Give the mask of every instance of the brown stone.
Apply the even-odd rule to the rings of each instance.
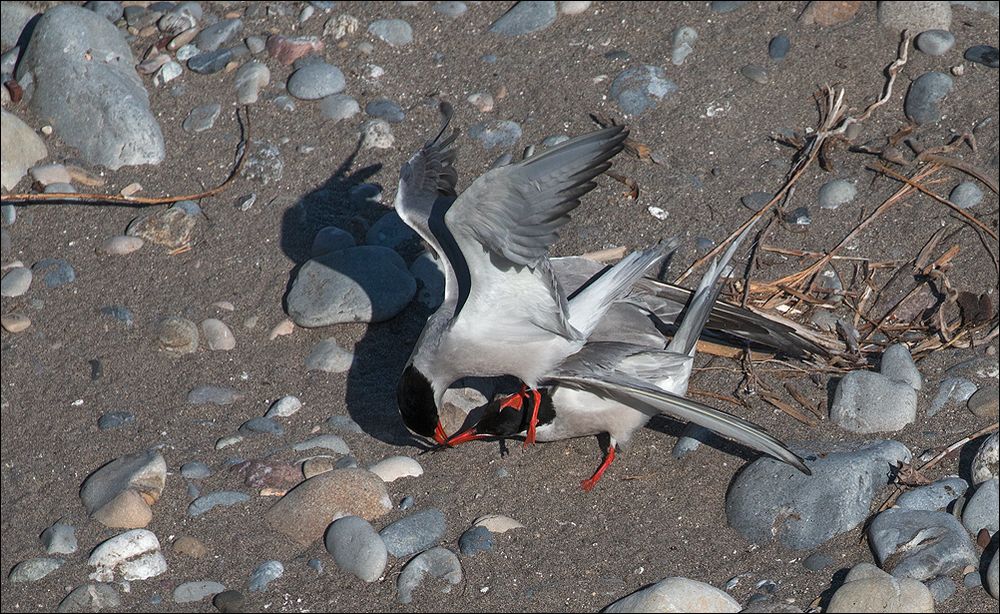
[[[809,3],[800,18],[803,24],[810,25],[815,24],[821,26],[831,26],[846,22],[854,17],[861,5],[861,1],[814,1]]]
[[[284,65],[290,65],[300,58],[313,52],[318,52],[324,50],[324,42],[313,36],[293,37],[287,37],[279,35],[271,35],[266,42],[266,49],[269,55]]]
[[[204,543],[192,536],[184,535],[174,540],[172,545],[175,552],[197,559],[207,555],[208,550]]]

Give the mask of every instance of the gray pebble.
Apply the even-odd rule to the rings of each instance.
[[[393,146],[395,139],[390,125],[387,121],[377,118],[365,122],[361,127],[362,145],[366,148],[387,149]]]
[[[557,16],[556,5],[555,1],[540,1],[536,2],[518,2],[503,15],[490,25],[489,32],[507,37],[513,37],[531,33],[547,28],[555,22]]]
[[[958,403],[963,403],[967,400],[976,392],[977,388],[976,384],[966,378],[960,377],[949,377],[941,381],[938,391],[935,397],[931,402],[926,413],[927,417],[933,417],[951,401]]]
[[[382,98],[369,102],[365,108],[366,113],[374,117],[382,118],[391,123],[401,123],[406,116],[398,104],[391,100]]]
[[[360,434],[364,433],[363,429],[353,419],[348,416],[334,415],[329,418],[326,422],[327,426],[332,429],[343,433],[356,434]]]
[[[269,84],[270,80],[270,71],[266,65],[257,61],[251,61],[239,68],[236,73],[235,79],[235,83],[237,91],[237,101],[241,104],[251,104],[257,102],[261,90]]]
[[[66,261],[62,259],[52,258],[46,258],[35,263],[32,267],[32,274],[36,277],[40,277],[47,288],[56,288],[71,283],[75,280],[75,272],[72,266]]]
[[[818,198],[819,206],[823,209],[828,209],[833,210],[844,204],[851,202],[855,197],[857,193],[857,189],[854,184],[849,181],[842,179],[836,179],[828,182],[821,187],[819,193]]]
[[[282,426],[271,418],[263,417],[256,417],[248,420],[241,425],[238,429],[240,433],[245,435],[250,434],[269,434],[279,436],[284,434],[284,430]]]
[[[915,40],[916,47],[923,53],[934,56],[939,56],[943,55],[952,49],[955,43],[955,36],[946,30],[932,29],[920,33]]]
[[[945,508],[964,494],[968,488],[968,483],[963,479],[957,476],[947,476],[927,485],[904,492],[896,501],[896,506],[903,509],[934,511]]]
[[[433,11],[451,18],[456,18],[464,14],[468,10],[467,6],[464,2],[456,1],[444,1],[442,2],[438,2],[433,6]]]
[[[413,42],[413,33],[412,28],[408,22],[400,19],[381,19],[373,22],[368,26],[368,33],[391,46],[404,46]]]
[[[922,390],[922,377],[913,360],[908,348],[902,344],[893,344],[884,350],[881,358],[880,373],[892,380],[905,383],[916,390]]]
[[[916,391],[908,384],[893,381],[881,374],[865,371],[855,371],[849,373],[838,383],[830,409],[830,419],[843,428],[856,433],[872,433],[897,431],[912,423],[916,419],[917,396]]]
[[[459,539],[459,547],[460,551],[463,556],[471,557],[481,552],[488,552],[492,551],[494,547],[493,535],[485,526],[474,526],[463,533]]]
[[[208,404],[223,405],[228,405],[242,399],[242,394],[230,387],[211,385],[201,385],[190,390],[187,397],[187,402],[196,405]]]
[[[251,54],[256,55],[264,51],[266,47],[266,40],[263,36],[248,36],[244,42],[251,53]]]
[[[221,111],[221,105],[218,102],[193,108],[183,122],[182,126],[185,131],[192,132],[201,132],[212,128]]]
[[[749,64],[742,67],[739,71],[741,75],[750,80],[763,85],[767,84],[768,78],[766,70],[761,66],[754,64]]]
[[[354,457],[349,455],[341,458],[336,461],[334,468],[337,469],[351,469],[356,468],[359,466],[357,461]]]
[[[399,504],[399,509],[404,510],[411,509],[415,504],[415,499],[411,496],[404,496],[401,500]]]
[[[834,559],[830,555],[820,552],[814,552],[803,560],[803,566],[812,571],[820,571],[827,568],[832,567],[835,563]]]
[[[775,61],[782,61],[786,56],[790,48],[790,39],[784,34],[780,34],[771,39],[768,48],[768,54],[770,58]]]
[[[0,205],[0,216],[4,225],[11,226],[16,222],[16,210],[14,206],[10,204]],[[23,170],[17,178],[24,175]],[[43,158],[47,153],[41,153]],[[17,116],[9,115],[6,117],[15,117]],[[12,189],[16,182],[11,185]],[[25,149],[28,145],[24,145]],[[41,143],[40,138],[38,143]],[[44,148],[41,150],[44,152]]]
[[[350,96],[345,94],[333,94],[322,99],[319,104],[319,108],[320,114],[325,118],[337,122],[350,118],[360,112],[360,107],[358,102]]]
[[[503,149],[513,147],[522,136],[522,129],[518,123],[507,120],[500,120],[475,124],[469,128],[469,135],[481,142],[485,149],[489,150],[498,148]]]
[[[911,454],[904,444],[892,441],[879,441],[854,450],[844,447],[836,448],[822,457],[806,454],[806,463],[813,472],[813,476],[806,476],[791,466],[769,458],[760,458],[749,465],[736,477],[726,498],[726,512],[730,525],[751,542],[767,543],[777,539],[787,547],[798,550],[815,548],[835,536],[851,530],[867,518],[872,497],[889,481],[891,467],[911,459]]]
[[[316,62],[298,69],[288,78],[287,89],[292,96],[304,100],[317,100],[341,92],[346,86],[346,81],[344,75],[340,69],[324,62]]]
[[[137,417],[130,412],[122,411],[115,411],[104,414],[100,416],[97,423],[100,430],[105,431],[120,428],[135,423]]]
[[[180,470],[183,478],[190,479],[204,479],[210,477],[213,473],[209,466],[202,462],[198,461],[190,461],[181,466]]]
[[[14,566],[9,573],[8,577],[9,583],[34,582],[40,580],[61,567],[66,562],[61,559],[39,557],[23,561]]]
[[[710,2],[710,7],[713,12],[722,13],[729,13],[743,8],[749,2],[743,1],[720,0]]]
[[[940,120],[942,116],[938,106],[950,92],[953,87],[953,80],[949,75],[938,72],[929,72],[922,75],[913,81],[905,97],[904,105],[905,115],[918,124],[934,123]]]
[[[249,592],[260,592],[266,590],[269,584],[283,575],[284,571],[284,567],[280,561],[270,560],[259,565],[251,574],[249,578],[248,589]]]
[[[991,535],[1000,530],[1000,484],[997,477],[979,484],[971,498],[969,498],[962,511],[962,523],[974,536],[983,528],[988,529]]]
[[[251,141],[251,149],[242,172],[244,176],[265,185],[278,181],[282,178],[284,166],[280,150],[277,146],[271,143],[262,141]],[[279,97],[274,100],[276,103]]]
[[[449,593],[452,587],[462,582],[462,568],[457,556],[449,550],[441,547],[436,547],[428,550],[415,557],[404,567],[397,580],[397,589],[400,602],[406,604],[411,602],[413,593],[423,581],[428,574],[447,583],[442,592]]]
[[[982,586],[982,578],[978,570],[977,571],[969,572],[963,576],[963,585],[967,588],[973,588],[977,587]]]
[[[369,522],[357,516],[346,516],[333,522],[326,533],[325,540],[326,549],[333,557],[339,567],[366,582],[375,582],[380,578],[385,569],[388,559],[388,555],[385,543]]]
[[[807,226],[811,224],[812,220],[810,212],[807,207],[798,207],[788,213],[783,217],[787,223],[802,226]]]
[[[350,454],[350,449],[344,440],[340,436],[329,434],[325,434],[315,436],[309,439],[294,445],[293,450],[301,452],[317,448],[326,449],[338,454],[345,455]]]
[[[881,512],[872,522],[868,530],[869,542],[881,566],[897,578],[909,578],[922,581],[957,571],[968,565],[977,566],[978,560],[975,548],[965,530],[956,518],[949,513],[940,511],[894,509]]]
[[[556,146],[570,139],[569,135],[561,134],[548,136],[544,139],[541,144],[547,148],[551,148]]]
[[[223,19],[216,23],[203,29],[196,37],[193,42],[198,48],[204,52],[209,52],[217,50],[222,45],[227,43],[232,37],[242,30],[243,24],[241,19]]]
[[[996,420],[1000,411],[1000,392],[996,386],[989,386],[976,391],[968,400],[968,409],[975,415],[980,417],[989,418]]]
[[[199,602],[208,597],[212,597],[226,590],[225,586],[220,583],[213,581],[202,580],[198,581],[186,582],[176,587],[173,592],[173,601],[179,604]]]
[[[683,434],[677,441],[672,449],[671,454],[673,458],[680,459],[692,453],[698,449],[702,443],[708,442],[713,435],[709,430],[699,425],[692,423],[688,423],[685,427]]]
[[[334,226],[328,226],[321,229],[314,238],[311,249],[311,256],[314,258],[336,251],[355,246],[355,241],[352,235],[346,231]]]
[[[187,65],[190,70],[199,74],[213,74],[223,70],[228,63],[236,58],[237,54],[235,50],[231,48],[224,48],[208,52],[204,52],[189,58],[187,61]]]
[[[878,2],[877,19],[880,25],[897,31],[908,30],[913,33],[934,29],[948,30],[952,22],[951,8],[949,2],[943,1],[926,1],[922,2]]]
[[[200,325],[201,331],[208,349],[212,351],[228,351],[234,349],[236,344],[235,336],[230,328],[225,323],[218,319],[214,318],[209,318],[202,321]]]
[[[964,56],[967,60],[987,66],[992,68],[996,68],[1000,67],[1000,51],[996,46],[986,45],[976,45],[966,50]]]
[[[55,611],[60,612],[98,612],[104,610],[114,610],[122,608],[122,603],[116,590],[112,585],[103,583],[79,585],[61,601]]]
[[[197,498],[188,505],[188,515],[195,517],[199,516],[218,506],[229,507],[249,500],[249,496],[243,493],[235,491],[218,491]]]
[[[951,192],[949,196],[950,201],[962,209],[968,209],[977,205],[982,201],[984,194],[982,189],[975,183],[968,180],[957,185]]]
[[[671,60],[674,65],[682,65],[685,60],[693,51],[693,46],[698,36],[697,32],[694,28],[687,26],[682,26],[673,31],[671,43],[672,45]]]
[[[265,415],[266,418],[285,417],[291,416],[300,410],[303,405],[300,399],[292,395],[287,395],[280,398],[271,404]]]
[[[754,211],[758,211],[763,208],[766,204],[772,200],[773,196],[771,193],[760,191],[755,191],[741,197],[741,203],[748,208]]]
[[[44,530],[40,537],[47,554],[71,554],[77,551],[78,545],[74,527],[63,522],[59,521]]]
[[[24,295],[28,290],[32,281],[33,275],[31,269],[24,267],[14,267],[0,280],[0,296],[5,297],[16,297]]]
[[[443,535],[446,527],[445,513],[433,508],[420,511],[393,523],[382,529],[380,533],[389,553],[396,558],[406,558],[439,542]]]
[[[942,603],[953,596],[957,588],[954,581],[947,577],[939,577],[927,583],[927,586],[931,593],[935,603]]]
[[[305,360],[305,366],[308,371],[316,370],[331,373],[342,373],[349,370],[354,360],[354,354],[340,346],[336,340],[331,338],[318,342]]]
[[[654,108],[662,101],[678,90],[678,86],[671,80],[667,78],[665,70],[658,66],[645,65],[627,69],[620,73],[614,80],[610,88],[610,94],[616,101],[623,112],[629,115],[638,115],[649,109]]]
[[[134,317],[131,311],[126,307],[118,305],[104,306],[100,310],[101,315],[107,316],[124,323],[128,326],[131,326],[134,322]]]

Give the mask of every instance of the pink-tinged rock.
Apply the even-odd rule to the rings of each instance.
[[[315,36],[287,37],[280,35],[271,35],[266,42],[266,49],[269,55],[284,65],[290,65],[296,60],[313,52],[318,52],[324,50],[324,43]]]
[[[853,18],[861,6],[861,1],[815,1],[810,3],[800,17],[800,21],[807,25],[831,26],[843,23]]]

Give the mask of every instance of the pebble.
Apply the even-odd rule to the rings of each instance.
[[[76,552],[78,547],[77,540],[74,527],[61,521],[58,521],[44,530],[40,537],[42,543],[45,547],[47,554],[72,554]]]
[[[835,591],[825,611],[831,613],[871,612],[876,613],[909,612],[934,612],[934,602],[930,590],[922,583],[910,578],[896,578],[869,563],[859,563],[848,573],[843,585]]]
[[[878,23],[884,27],[890,28],[896,31],[909,30],[912,34],[934,29],[949,30],[952,20],[950,3],[946,1],[925,1],[923,2],[882,2],[878,3],[877,17]]]
[[[359,469],[340,469],[320,474],[305,480],[286,494],[265,513],[265,517],[272,528],[306,547],[321,537],[332,519],[350,515],[358,516],[370,521],[380,517],[392,510],[393,506],[383,481],[372,473]]]
[[[260,592],[266,590],[269,584],[283,575],[284,571],[283,565],[280,561],[274,560],[270,560],[262,563],[249,575],[248,588],[248,592]]]
[[[452,587],[458,585],[462,582],[462,568],[457,556],[448,549],[441,547],[434,547],[413,558],[402,570],[397,579],[397,588],[399,601],[405,605],[412,601],[413,592],[420,586],[427,574],[447,583],[441,592],[449,593]]]
[[[367,232],[365,241],[369,245],[378,245],[394,249],[398,248],[408,242],[416,239],[417,235],[411,228],[402,221],[397,212],[393,210],[388,212],[376,221]]]
[[[50,163],[32,167],[29,171],[29,173],[33,179],[44,187],[53,184],[63,183],[64,184],[71,183],[71,177],[65,166],[61,164]]]
[[[428,548],[440,541],[446,529],[446,521],[444,513],[437,509],[430,508],[420,511],[395,522],[380,530],[380,534],[390,555],[403,559]]]
[[[713,12],[722,13],[729,13],[743,8],[747,3],[746,1],[724,0],[718,0],[710,2],[710,7]]]
[[[769,202],[774,198],[772,193],[761,191],[755,191],[741,197],[741,203],[748,208],[754,211],[758,211],[764,207]]]
[[[935,123],[943,118],[938,106],[953,88],[953,80],[949,75],[938,72],[929,72],[922,75],[913,81],[905,97],[904,108],[906,116],[918,124]]]
[[[68,183],[55,183],[47,186],[43,189],[43,193],[76,193],[77,191],[73,185]]]
[[[820,208],[833,210],[844,204],[851,202],[855,197],[857,193],[857,189],[854,184],[846,180],[838,179],[826,183],[820,188],[818,199]]]
[[[814,552],[803,560],[803,566],[812,571],[820,571],[834,565],[835,561],[830,555],[819,552]]]
[[[24,295],[30,287],[33,277],[32,270],[25,267],[14,267],[0,280],[0,296],[5,297],[16,297]]]
[[[243,105],[256,103],[259,97],[260,91],[270,83],[270,71],[266,65],[257,61],[252,61],[245,64],[238,69],[235,76],[235,82],[237,93],[237,101]]]
[[[38,21],[18,65],[17,78],[23,83],[30,72],[34,89],[29,105],[35,114],[50,121],[64,143],[75,148],[87,163],[116,170],[124,165],[159,164],[165,157],[163,136],[156,118],[150,110],[148,95],[135,69],[132,54],[123,32],[100,15],[75,5],[59,5],[45,11]],[[96,50],[100,50],[99,61],[90,61]],[[120,62],[103,58],[121,58]]]
[[[767,71],[761,66],[754,64],[749,64],[744,66],[740,70],[740,74],[746,78],[759,84],[766,85],[768,81]]]
[[[567,15],[574,15],[581,14],[588,10],[593,3],[590,1],[571,0],[567,1],[561,1],[559,4],[559,13]]]
[[[195,234],[198,216],[189,214],[185,209],[176,205],[169,208],[137,217],[129,225],[126,230],[126,235],[139,237],[154,244],[160,245],[168,249],[173,250],[189,245],[192,241]]]
[[[459,539],[459,547],[460,551],[463,556],[471,557],[481,552],[489,552],[493,550],[494,546],[493,534],[489,530],[482,526],[474,526],[463,533]]]
[[[164,9],[149,9],[151,13],[155,13],[166,12],[159,20],[157,24],[160,30],[169,34],[174,34],[192,28],[197,25],[198,21],[202,16],[202,11],[200,5],[196,3],[184,3],[176,7],[166,3],[163,4]]]
[[[393,47],[404,46],[413,42],[413,33],[412,28],[409,23],[404,20],[398,19],[381,19],[373,22],[369,25],[368,30],[369,34]]]
[[[943,55],[952,49],[955,44],[955,36],[948,31],[940,29],[934,29],[921,32],[915,39],[915,45],[923,53],[933,56],[939,56]]]
[[[954,581],[947,577],[939,577],[925,584],[931,593],[935,603],[942,603],[953,596],[957,589]]]
[[[164,457],[154,449],[123,456],[101,467],[85,479],[80,490],[80,498],[89,515],[103,525],[113,528],[144,528],[152,518],[151,504],[159,499],[165,486],[167,466]]]
[[[105,316],[113,318],[126,324],[126,326],[131,326],[134,322],[134,317],[131,311],[126,307],[118,305],[113,305],[100,308],[100,313]]]
[[[182,31],[171,39],[165,48],[169,51],[176,51],[192,42],[199,33],[199,29],[195,26]],[[207,51],[209,49],[203,49]]]
[[[230,387],[213,385],[202,385],[194,387],[190,390],[187,396],[187,403],[197,405],[209,404],[220,405],[229,405],[243,398],[242,394]]]
[[[474,526],[481,526],[486,528],[492,533],[501,534],[514,529],[521,528],[525,528],[523,524],[509,517],[495,514],[489,514],[477,518],[473,523]]]
[[[16,313],[11,313],[0,316],[0,326],[7,332],[14,334],[22,332],[31,326],[31,321],[29,317]]]
[[[96,13],[106,18],[109,22],[114,23],[123,17],[124,8],[120,2],[114,1],[103,1],[91,0],[84,3],[83,7]]]
[[[40,277],[46,288],[56,288],[66,285],[76,280],[75,271],[71,265],[65,260],[56,258],[45,258],[35,263],[32,267],[32,273],[34,277]]]
[[[354,354],[340,346],[336,339],[331,338],[319,341],[304,361],[307,371],[317,370],[332,373],[344,373],[350,369],[354,361]]]
[[[220,320],[214,318],[210,318],[202,321],[200,325],[202,335],[209,350],[216,351],[228,351],[234,349],[236,345],[236,341],[232,331],[225,323]]]
[[[364,432],[362,428],[351,418],[347,416],[334,415],[329,418],[326,423],[327,426],[332,429],[343,433],[356,434],[363,434]]]
[[[325,534],[325,547],[339,567],[366,582],[375,582],[380,578],[385,569],[388,559],[387,549],[381,537],[367,520],[356,516],[345,516],[333,522]]]
[[[271,404],[265,415],[266,418],[285,417],[293,415],[301,409],[303,405],[300,399],[291,395],[287,395],[280,398]]]
[[[183,122],[182,126],[185,131],[192,132],[201,132],[212,128],[221,111],[221,105],[218,103],[214,103],[193,108]]]
[[[534,2],[517,3],[489,26],[489,32],[506,37],[515,37],[539,31],[551,26],[555,21],[557,16],[556,5],[555,1],[540,1]]]
[[[735,478],[726,499],[726,515],[731,526],[752,543],[768,543],[776,539],[787,547],[797,550],[813,549],[837,535],[851,530],[867,518],[872,497],[889,481],[889,468],[903,462],[909,462],[911,455],[905,445],[892,441],[879,441],[853,449],[847,446],[835,447],[822,457],[806,454],[806,463],[813,472],[813,476],[806,476],[792,467],[769,458],[760,458],[749,465]]]
[[[917,396],[916,391],[908,384],[894,381],[881,374],[865,371],[855,371],[849,373],[838,382],[830,408],[830,419],[843,428],[856,433],[870,433],[898,431],[916,420]]]
[[[335,469],[347,469],[358,468],[358,464],[356,459],[352,456],[346,456],[339,459],[335,464]]]
[[[262,52],[266,49],[266,39],[261,36],[255,36],[257,35],[247,37],[244,42],[251,53],[251,54],[256,55]]]
[[[614,80],[610,88],[610,94],[616,101],[625,114],[636,116],[649,109],[654,108],[662,101],[678,90],[678,86],[671,80],[667,78],[665,70],[659,66],[644,65],[623,70]]]
[[[336,466],[332,459],[328,457],[313,457],[305,460],[302,464],[302,473],[305,479],[308,479],[319,474],[334,470]]]
[[[213,473],[210,467],[204,463],[199,461],[190,461],[181,466],[180,470],[183,478],[190,479],[204,479],[210,477]]]
[[[698,33],[693,27],[687,26],[683,26],[673,30],[671,41],[672,47],[671,60],[674,65],[682,65],[686,59],[693,51],[693,46],[698,37]]]
[[[974,415],[985,418],[991,418],[995,420],[1000,412],[1000,390],[995,386],[981,388],[968,399],[968,408]]]
[[[967,49],[964,55],[965,59],[977,63],[987,66],[991,68],[996,68],[1000,67],[1000,51],[996,46],[986,45],[977,45]]]
[[[194,39],[194,43],[202,52],[211,52],[216,50],[220,47],[225,44],[234,36],[242,30],[243,26],[242,20],[238,19],[223,19],[214,24],[203,29]]]
[[[971,469],[972,483],[975,486],[992,479],[996,479],[1000,473],[1000,469],[998,469],[998,432],[991,435],[981,444],[973,458]]]
[[[288,93],[301,100],[317,100],[341,92],[346,86],[346,81],[344,75],[340,69],[324,62],[313,62],[298,69],[288,78],[287,89]]]
[[[405,114],[398,104],[391,100],[382,98],[383,99],[377,99],[368,103],[365,108],[366,113],[374,117],[380,118],[392,123],[399,123],[403,121]]]
[[[249,500],[249,496],[243,493],[235,491],[218,491],[197,498],[188,505],[187,512],[190,517],[196,517],[206,513],[217,506],[229,507]]]
[[[287,297],[288,314],[297,325],[305,327],[316,327],[345,322],[381,322],[393,317],[404,309],[416,292],[416,283],[402,259],[395,251],[379,246],[361,246],[335,252],[307,261],[301,268]]]
[[[199,74],[213,74],[221,71],[232,61],[237,59],[238,51],[233,48],[223,48],[213,51],[200,53],[192,57],[187,60],[187,65],[190,70]],[[244,46],[244,52],[248,52]]]
[[[701,582],[681,577],[668,577],[648,587],[633,593],[615,602],[602,611],[610,613],[641,612],[739,612],[743,608],[738,602],[722,590]]]
[[[997,478],[993,478],[977,485],[976,489],[965,505],[962,511],[962,524],[974,535],[978,534],[981,529],[986,528],[992,536],[1000,529],[1000,485]]]
[[[433,7],[433,11],[444,16],[452,18],[456,18],[464,14],[468,9],[467,5],[463,2],[457,1],[445,1],[441,2],[437,2]]]
[[[198,346],[199,336],[197,326],[188,319],[177,316],[170,316],[163,319],[158,323],[156,337],[162,350],[179,354],[186,354],[195,352]]]
[[[922,377],[913,360],[908,348],[902,344],[893,344],[884,350],[881,358],[880,373],[894,381],[906,383],[915,390],[922,390]]]
[[[899,509],[893,508],[880,513],[871,523],[868,529],[869,542],[880,565],[897,578],[910,578],[921,581],[958,571],[968,565],[976,566],[978,562],[975,546],[957,518],[947,512],[937,511]]]
[[[107,238],[95,251],[100,255],[126,255],[136,251],[144,245],[144,241],[141,237],[122,235]]]
[[[411,509],[415,504],[415,499],[411,496],[405,496],[400,500],[399,507],[400,510],[404,510]]]
[[[33,582],[40,580],[61,567],[66,562],[61,559],[40,557],[23,561],[14,566],[9,573],[8,578],[10,583]]]
[[[46,145],[33,129],[15,115],[4,109],[0,111],[0,138],[2,138],[2,164],[0,164],[0,183],[6,190],[12,190],[35,162],[44,159],[48,154]]]
[[[498,120],[475,124],[469,128],[469,135],[480,142],[486,150],[490,150],[498,148],[505,149],[513,147],[522,136],[522,129],[518,123],[507,120]]]
[[[220,583],[213,581],[204,580],[196,581],[186,582],[176,587],[173,592],[173,599],[177,604],[199,602],[208,597],[212,597],[225,591],[226,587]]]
[[[495,104],[495,100],[491,94],[484,92],[476,92],[467,97],[467,101],[478,109],[482,113],[487,113],[493,111]]]
[[[927,485],[905,491],[897,500],[895,506],[904,509],[934,511],[944,509],[964,494],[968,488],[968,483],[963,479],[957,476],[947,476]]]
[[[111,585],[102,583],[79,586],[70,592],[58,605],[56,612],[97,612],[103,610],[114,610],[122,608],[122,603],[116,590]]]
[[[424,471],[420,464],[414,459],[406,456],[393,456],[382,460],[375,464],[369,467],[369,471],[379,476],[384,482],[389,483],[405,477],[418,477],[422,475]]]
[[[976,183],[969,181],[965,181],[953,188],[949,196],[949,200],[961,209],[967,209],[977,206],[982,200],[984,195],[983,191]]]
[[[115,411],[106,413],[100,416],[97,422],[98,428],[103,431],[112,430],[136,423],[136,417],[133,413],[124,411]]]
[[[296,60],[314,52],[318,53],[323,50],[325,46],[322,40],[314,36],[288,37],[280,35],[273,35],[267,38],[265,47],[269,55],[280,63],[287,66],[293,64]]]
[[[786,34],[779,34],[771,39],[768,48],[768,54],[770,59],[779,62],[785,58],[790,48],[790,40]]]
[[[246,161],[242,174],[246,177],[265,185],[278,181],[282,178],[284,167],[280,150],[276,145],[263,141],[251,141],[251,152]],[[274,99],[276,103],[282,97],[279,97]]]
[[[361,126],[361,134],[363,147],[367,148],[386,149],[390,148],[394,145],[395,138],[392,132],[390,124],[385,120],[377,118],[366,122]]]
[[[253,434],[268,434],[278,436],[284,435],[284,430],[282,426],[271,418],[263,417],[255,417],[244,422],[239,428],[239,432],[244,435]]]
[[[337,122],[349,119],[360,112],[360,105],[355,99],[348,95],[344,94],[335,94],[321,99],[319,106],[320,114],[325,118]]]
[[[300,452],[318,448],[329,450],[337,454],[346,455],[350,453],[350,449],[344,440],[340,436],[329,434],[323,434],[314,437],[294,445],[293,450]]]
[[[157,576],[167,571],[167,563],[160,550],[159,541],[152,532],[144,529],[135,529],[118,535],[103,542],[94,549],[87,563],[97,569],[89,575],[90,579],[105,582],[115,581],[116,576],[124,581],[141,580]]]
[[[239,591],[230,589],[216,595],[213,599],[213,606],[222,613],[239,613],[245,611],[245,599],[243,594]]]
[[[314,258],[336,251],[355,246],[355,241],[352,235],[346,231],[334,226],[328,226],[321,229],[314,238],[311,249],[311,256]]]
[[[976,384],[966,378],[960,377],[948,377],[941,381],[938,391],[935,397],[931,402],[926,413],[927,417],[932,417],[938,413],[949,401],[953,400],[958,403],[962,403],[969,399],[977,390]]]
[[[784,215],[784,220],[790,224],[801,226],[807,226],[811,224],[812,220],[810,212],[807,207],[798,207]]]

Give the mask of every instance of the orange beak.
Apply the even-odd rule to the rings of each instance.
[[[488,438],[489,435],[478,434],[474,427],[463,432],[455,434],[444,442],[444,445],[452,447],[471,441]]]
[[[440,421],[439,420],[435,428],[434,437],[435,441],[439,444],[443,445],[447,443],[448,437]]]

